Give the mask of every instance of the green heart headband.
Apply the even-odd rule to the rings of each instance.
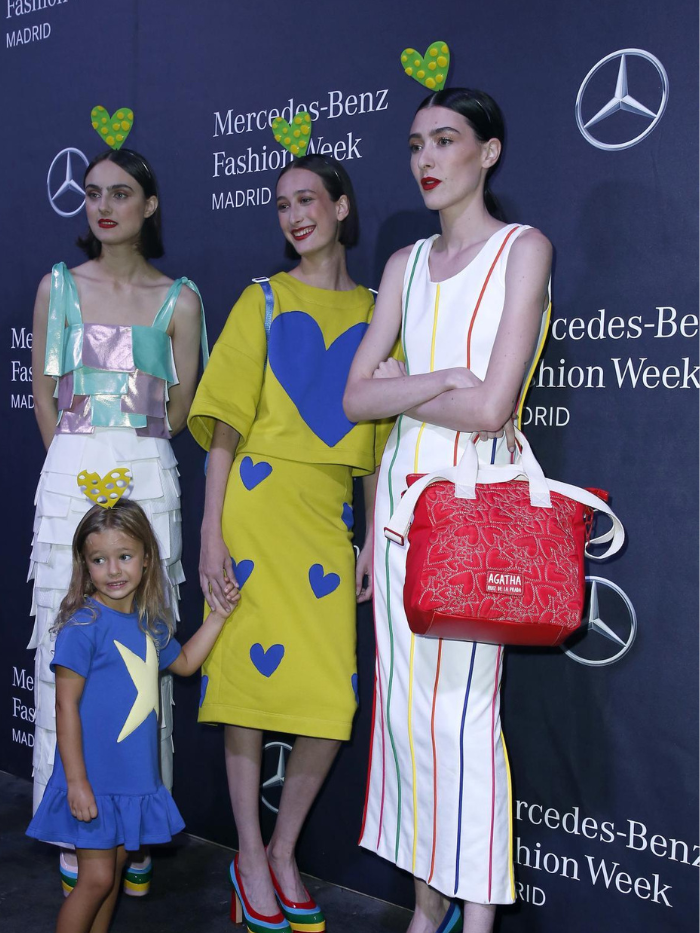
[[[296,114],[292,119],[291,125],[283,117],[278,117],[273,120],[271,126],[275,139],[279,143],[294,156],[299,157],[306,155],[311,135],[312,122],[310,114],[305,110]]]
[[[442,41],[436,41],[430,44],[423,57],[414,48],[406,48],[401,54],[401,63],[405,73],[418,82],[432,91],[438,91],[443,89],[445,85],[450,62],[450,53],[448,45]]]
[[[95,106],[91,112],[92,126],[99,135],[101,140],[114,150],[118,150],[122,147],[132,128],[134,119],[133,111],[129,108],[120,108],[111,116],[103,106]]]

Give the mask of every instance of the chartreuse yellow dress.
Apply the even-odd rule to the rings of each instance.
[[[352,424],[343,413],[342,398],[351,362],[365,332],[373,306],[373,295],[360,285],[349,292],[314,288],[282,272],[269,280],[276,300],[268,339],[265,329],[265,298],[259,284],[249,286],[234,307],[212,353],[189,415],[189,429],[202,448],[209,449],[216,420],[227,423],[241,435],[226,490],[222,521],[223,534],[241,590],[241,600],[204,667],[199,720],[341,740],[348,740],[357,703],[355,561],[352,545],[352,478],[374,472],[391,425]]]

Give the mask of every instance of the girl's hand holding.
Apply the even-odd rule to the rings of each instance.
[[[226,601],[225,605],[218,600],[212,591],[207,602],[214,604],[210,614],[207,618],[212,618],[212,621],[218,621],[222,626],[235,609],[240,601],[240,591],[236,583],[227,578],[224,589]],[[225,608],[228,606],[232,607],[229,609]]]
[[[393,358],[389,358],[379,364],[373,374],[373,379],[402,377],[407,375],[404,363],[400,362]]]
[[[85,778],[68,782],[67,797],[71,813],[76,819],[82,822],[89,822],[98,816],[98,811],[94,795],[90,784]]]
[[[223,607],[227,616],[233,611],[233,606],[228,600],[226,591],[232,592],[233,588],[237,588],[237,583],[233,577],[231,557],[221,534],[207,534],[203,529],[200,556],[199,571],[200,583],[204,597],[213,612],[219,607]]]

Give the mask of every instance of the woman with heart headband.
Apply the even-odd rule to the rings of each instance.
[[[373,296],[348,275],[345,253],[357,241],[358,223],[352,183],[339,161],[310,154],[286,165],[277,181],[277,209],[288,257],[298,260],[294,268],[248,286],[233,308],[199,387],[187,422],[195,438],[209,452],[199,577],[205,598],[219,597],[226,580],[234,576],[242,591],[234,625],[227,627],[205,667],[199,721],[225,723],[225,757],[240,851],[231,867],[231,879],[249,930],[324,930],[324,916],[303,886],[294,858],[298,834],[343,740],[349,739],[357,701],[355,603],[370,599],[372,588],[370,548],[366,543],[355,566],[352,544],[353,475],[365,476],[365,502],[373,502],[374,472],[385,435],[371,423],[355,424],[342,413],[342,394],[349,367],[372,312]],[[266,851],[259,826],[259,786],[264,729],[298,736],[289,759],[274,833]],[[371,510],[366,541],[371,542]]]
[[[487,462],[509,462],[513,445],[510,418],[519,408],[544,340],[548,320],[551,245],[537,229],[504,222],[487,185],[502,153],[504,133],[502,113],[489,94],[462,88],[448,88],[429,95],[418,108],[408,139],[412,172],[428,209],[439,212],[441,233],[400,250],[390,258],[382,278],[374,318],[354,360],[345,396],[345,414],[354,419],[398,417],[381,464],[375,508],[376,700],[366,807],[360,844],[415,875],[416,907],[409,933],[445,933],[463,928],[470,933],[490,933],[497,904],[513,902],[511,792],[506,752],[500,727],[499,692],[503,654],[501,646],[422,638],[410,632],[402,602],[407,549],[385,538],[384,529],[407,484],[407,474],[425,473],[457,463],[467,443],[477,442],[479,457]],[[405,365],[387,357],[399,333],[404,347]]]
[[[55,641],[50,631],[71,577],[71,540],[76,527],[89,505],[75,485],[75,475],[87,468],[102,474],[116,463],[128,467],[136,479],[134,496],[145,510],[155,529],[160,549],[168,610],[177,621],[178,587],[182,580],[179,472],[168,438],[183,429],[196,386],[200,341],[205,360],[207,352],[203,310],[196,286],[188,278],[170,279],[149,262],[163,255],[158,192],[155,175],[143,156],[124,148],[104,151],[88,165],[84,178],[88,232],[78,243],[89,259],[71,270],[60,262],[40,282],[34,310],[33,383],[35,415],[48,452],[38,485],[30,577],[34,582],[32,613],[36,620],[29,648],[36,648],[36,714],[34,756],[35,810],[51,773],[55,744],[55,686],[50,664]],[[163,782],[172,785],[172,684],[170,676],[162,678],[160,751]],[[141,894],[148,890],[151,860],[146,857],[126,871],[126,893]],[[63,852],[61,861],[64,890],[68,894],[76,878],[75,858]]]

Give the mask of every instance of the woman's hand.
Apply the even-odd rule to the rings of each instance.
[[[228,598],[232,586],[238,587],[233,573],[231,556],[221,534],[208,530],[203,525],[199,569],[200,584],[204,597],[212,611],[217,611],[217,603],[226,611],[226,615],[230,614],[234,607]]]
[[[443,371],[446,385],[444,391],[450,391],[468,388],[474,388],[482,384],[482,380],[474,374],[471,370],[464,367],[453,367]]]
[[[79,821],[84,822],[89,822],[98,816],[98,811],[95,799],[90,783],[85,779],[78,779],[67,783],[67,798],[69,805],[71,814]]]
[[[380,363],[375,370],[372,377],[374,379],[403,377],[407,375],[404,363],[390,357],[386,360]]]
[[[372,598],[373,592],[373,558],[372,535],[371,533],[366,536],[364,545],[360,551],[356,565],[356,600],[358,604],[368,601]],[[365,587],[365,577],[368,581]]]

